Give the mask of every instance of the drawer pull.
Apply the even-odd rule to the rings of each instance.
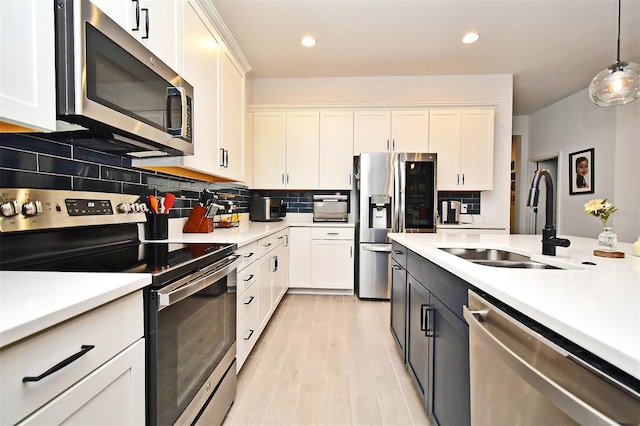
[[[36,382],[48,376],[72,363],[87,353],[91,350],[95,348],[95,345],[82,345],[80,351],[55,365],[45,372],[38,376],[27,376],[22,379],[23,382]]]
[[[254,299],[254,296],[249,296],[251,297],[247,300],[249,301],[244,302],[245,305],[249,305]]]
[[[403,254],[403,252],[399,250],[393,250],[394,254],[399,255]]]
[[[243,257],[245,258],[249,258],[253,256],[254,254],[254,252],[252,252],[248,253],[248,254]]]
[[[245,337],[242,339],[246,340],[250,340],[250,339],[254,333],[254,330],[250,329],[249,332],[249,334]]]
[[[249,275],[246,279],[245,277],[244,281],[246,282],[250,281],[254,276],[254,274]]]
[[[272,243],[268,243],[264,244],[264,247],[268,247],[272,245]]]
[[[329,235],[336,236],[340,234],[337,232],[328,232],[327,235]]]

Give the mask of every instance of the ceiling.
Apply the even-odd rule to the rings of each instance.
[[[248,76],[254,78],[276,78],[472,74],[514,74],[514,115],[528,115],[586,87],[595,74],[616,60],[617,0],[292,0],[212,0],[215,7],[253,68]],[[622,0],[621,60],[640,63],[640,0]],[[480,32],[481,39],[473,45],[461,44],[462,35],[470,31]],[[314,48],[305,48],[300,43],[302,35],[312,34],[318,41]]]

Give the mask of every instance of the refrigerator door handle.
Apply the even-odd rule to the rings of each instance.
[[[388,252],[390,253],[392,251],[391,244],[361,244],[362,249],[366,251],[379,252]]]

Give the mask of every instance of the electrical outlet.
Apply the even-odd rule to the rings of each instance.
[[[463,214],[467,214],[467,209],[468,205],[463,203],[461,205],[461,213]]]

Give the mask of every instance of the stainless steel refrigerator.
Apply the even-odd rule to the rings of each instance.
[[[391,244],[387,234],[391,232],[435,232],[436,222],[436,154],[428,153],[364,153],[354,158],[354,174],[356,181],[354,196],[356,215],[356,242],[358,247],[356,259],[356,273],[357,293],[360,298],[390,299],[390,262]]]

